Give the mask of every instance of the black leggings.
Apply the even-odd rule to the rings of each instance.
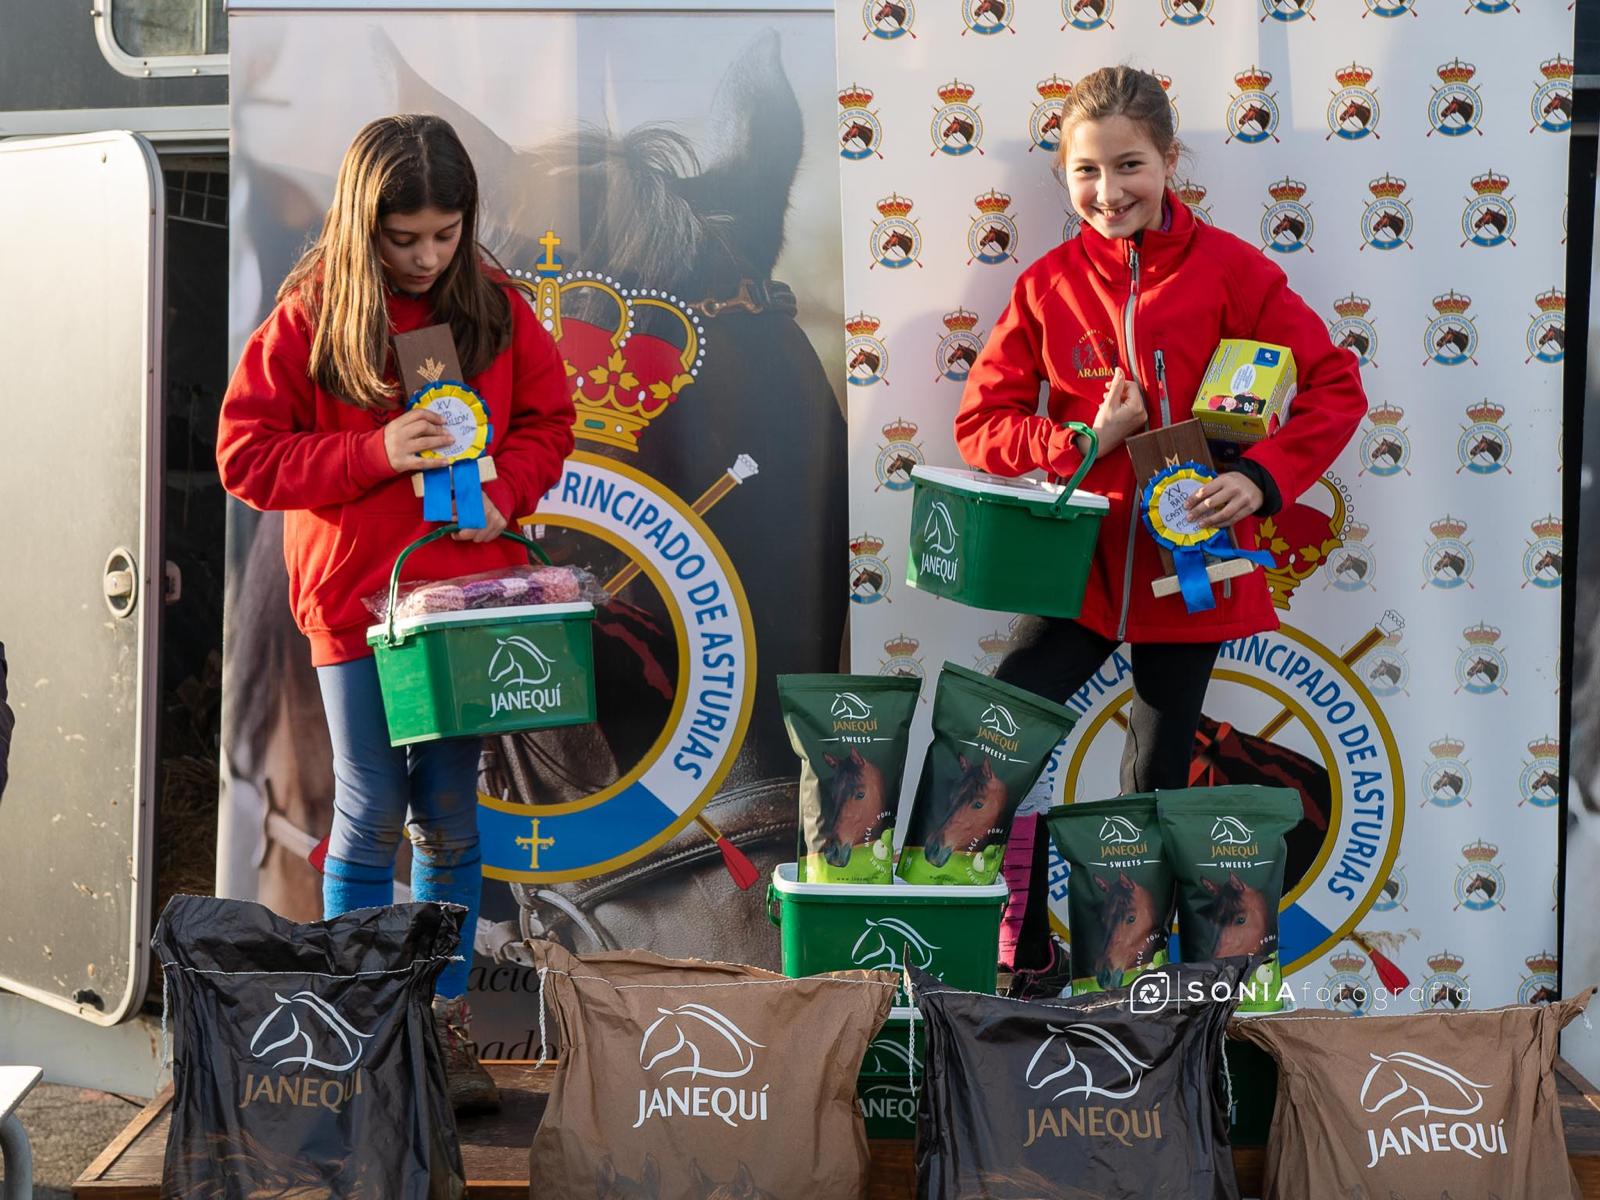
[[[1143,643],[1130,646],[1134,694],[1120,771],[1119,788],[1123,793],[1187,787],[1194,739],[1211,674],[1219,649],[1218,643]],[[1019,621],[1014,645],[996,671],[996,678],[1062,704],[1083,686],[1119,645],[1070,619],[1025,617]]]

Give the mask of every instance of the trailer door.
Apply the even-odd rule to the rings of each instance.
[[[7,788],[0,800],[0,986],[105,1026],[137,1013],[146,988],[150,915],[151,826],[155,809],[158,623],[162,587],[160,370],[163,195],[157,158],[146,140],[124,131],[0,143],[0,272],[0,357],[6,386],[7,451],[0,492],[0,627],[16,719]]]

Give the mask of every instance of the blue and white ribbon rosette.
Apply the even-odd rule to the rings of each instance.
[[[437,380],[419,389],[407,400],[407,409],[419,407],[439,414],[444,420],[444,430],[454,438],[450,446],[422,452],[421,457],[445,459],[449,468],[429,468],[422,472],[425,521],[454,522],[467,529],[481,529],[487,523],[478,461],[493,438],[492,426],[483,399],[473,388],[456,380]]]
[[[1201,527],[1188,514],[1188,502],[1195,492],[1217,477],[1212,467],[1192,460],[1168,466],[1148,481],[1141,496],[1141,514],[1143,522],[1158,544],[1170,551],[1180,590],[1188,613],[1211,611],[1216,604],[1207,570],[1207,557],[1223,560],[1243,559],[1267,568],[1276,565],[1269,551],[1239,549],[1225,529]]]

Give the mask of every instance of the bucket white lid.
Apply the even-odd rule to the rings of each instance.
[[[772,878],[773,887],[780,893],[792,895],[830,896],[838,898],[951,899],[966,897],[989,899],[1007,897],[1009,886],[1003,878],[990,885],[955,884],[917,885],[906,883],[897,876],[891,885],[870,884],[810,883],[797,881],[797,864],[792,861],[776,865]]]
[[[395,633],[405,633],[449,622],[452,626],[525,620],[534,622],[571,616],[592,615],[595,607],[589,601],[447,611],[432,613],[397,619],[394,626]],[[368,628],[368,638],[387,634],[387,623],[379,623]]]
[[[1064,489],[1063,485],[1045,482],[1026,477],[1005,478],[971,470],[918,465],[912,468],[911,475],[913,479],[921,478],[935,484],[971,494],[995,496],[1048,508],[1055,506]],[[1070,507],[1102,511],[1109,510],[1109,502],[1105,496],[1077,489],[1066,503]]]

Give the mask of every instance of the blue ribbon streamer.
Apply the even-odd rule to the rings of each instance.
[[[450,472],[449,468],[440,467],[426,469],[422,472],[423,483],[424,520],[431,522],[450,522],[453,518],[452,494]]]
[[[1181,594],[1189,613],[1212,611],[1216,606],[1212,585],[1207,573],[1207,559],[1229,560],[1243,559],[1269,569],[1276,565],[1271,552],[1263,550],[1244,550],[1235,545],[1226,529],[1216,529],[1205,542],[1187,546],[1177,544],[1158,529],[1150,514],[1151,500],[1158,485],[1170,475],[1187,470],[1214,478],[1216,473],[1197,462],[1189,461],[1167,468],[1149,480],[1141,494],[1141,516],[1145,526],[1157,543],[1170,551]]]
[[[485,527],[486,517],[478,459],[466,459],[454,463],[450,469],[455,495],[456,521],[463,529],[480,529]]]

